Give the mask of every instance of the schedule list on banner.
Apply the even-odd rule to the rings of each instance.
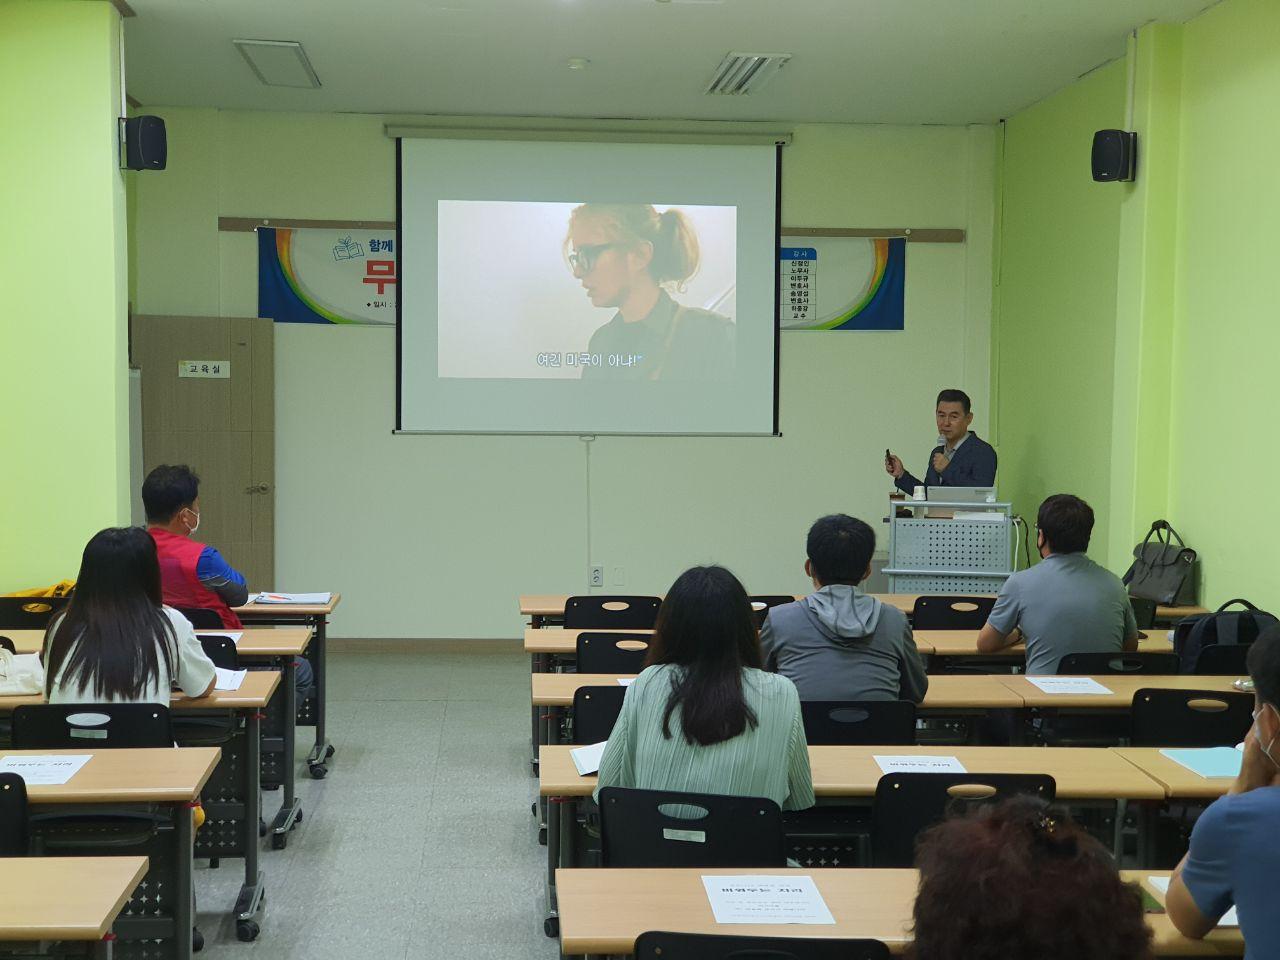
[[[816,265],[817,251],[813,248],[786,247],[780,249],[780,321],[783,327],[812,321],[816,319]]]

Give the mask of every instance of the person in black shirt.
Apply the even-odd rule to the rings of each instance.
[[[735,326],[730,318],[709,310],[677,304],[670,291],[680,292],[699,267],[700,252],[696,235],[685,213],[672,207],[659,214],[650,204],[585,204],[573,209],[566,244],[568,264],[594,306],[617,310],[612,319],[592,333],[587,351],[601,361],[582,366],[583,379],[670,380],[725,380],[731,376],[735,361]]]

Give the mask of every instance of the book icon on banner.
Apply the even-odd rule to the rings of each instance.
[[[333,248],[333,254],[335,261],[349,260],[363,258],[365,254],[364,247],[350,236],[340,238],[338,242]]]

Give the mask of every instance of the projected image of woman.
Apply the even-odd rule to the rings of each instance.
[[[572,210],[565,246],[569,265],[593,306],[615,310],[613,317],[591,335],[587,352],[602,359],[598,365],[582,366],[582,378],[649,380],[689,380],[728,379],[735,363],[735,326],[729,317],[706,309],[680,304],[675,298],[698,269],[700,254],[697,237],[688,216],[674,207],[660,213],[649,204],[586,203]]]

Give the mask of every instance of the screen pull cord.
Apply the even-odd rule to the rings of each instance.
[[[585,559],[583,569],[589,568],[592,562],[592,509],[591,486],[591,446],[596,439],[596,435],[580,435],[578,439],[582,442],[584,451],[585,485]]]

